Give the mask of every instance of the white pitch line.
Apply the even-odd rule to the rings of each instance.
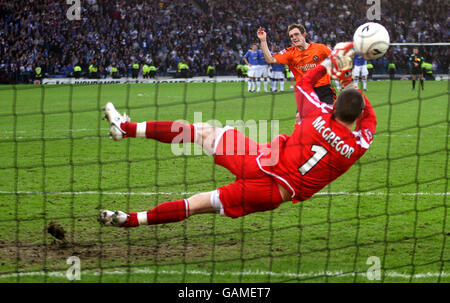
[[[0,194],[15,195],[15,194],[20,195],[64,195],[101,195],[99,194],[106,195],[133,195],[142,196],[165,195],[171,195],[175,194],[177,195],[192,194],[196,194],[199,192],[181,192],[177,193],[169,192],[109,192],[87,191],[73,191],[75,192],[65,191],[46,192],[38,191],[19,191],[15,192],[9,191],[0,191]]]
[[[374,135],[374,137],[418,137],[418,135],[414,134],[381,134],[377,135]],[[435,135],[432,137],[450,137],[450,135]]]
[[[213,275],[220,276],[241,276],[250,277],[265,276],[291,278],[296,278],[300,279],[305,278],[312,278],[328,276],[329,277],[340,278],[349,276],[354,277],[355,275],[364,277],[367,273],[339,272],[333,272],[329,271],[300,273],[281,272],[261,271],[245,271],[241,272],[219,271],[211,272],[195,270],[178,271],[176,270],[165,270],[141,269],[131,269],[130,274],[149,274],[182,276],[184,274],[192,275],[209,276]],[[385,277],[408,279],[412,278],[415,279],[433,278],[440,277],[450,277],[450,273],[444,272],[431,272],[411,274],[395,272],[384,272]],[[18,277],[43,276],[65,278],[66,276],[66,272],[59,271],[49,272],[36,271],[36,272],[15,273],[0,275],[0,279],[5,279]],[[128,275],[129,272],[125,270],[106,270],[101,272],[97,271],[81,271],[81,277],[86,276],[115,275]]]
[[[56,133],[75,132],[79,132],[96,131],[100,130],[97,128],[83,128],[79,129],[48,129],[44,131],[47,133]],[[18,130],[14,131],[8,130],[4,130],[0,131],[0,133],[8,134],[12,134],[14,133],[18,134],[35,133],[42,133],[42,129],[36,129],[32,130]],[[390,134],[384,133],[380,134],[375,134],[374,137],[416,137],[417,135],[418,134],[414,134],[392,133]],[[447,128],[447,126],[439,125],[435,127],[442,128]],[[109,128],[100,128],[101,131],[109,130]],[[449,135],[437,135],[440,137],[446,137]]]
[[[446,196],[450,195],[450,192],[388,192],[390,193],[382,192],[359,192],[361,193],[353,192],[320,192],[314,195],[325,196],[330,196],[328,195],[335,196],[341,195],[362,196],[367,196],[376,195],[380,196],[387,195],[393,195],[414,196]]]
[[[43,131],[48,134],[49,133],[58,133],[77,132],[97,131],[100,129],[96,128],[94,129],[62,129],[56,130],[57,129],[48,130]],[[42,130],[38,129],[39,130],[25,130],[7,131],[5,130],[1,132],[7,134],[11,134],[15,133],[17,134],[36,133],[42,133]],[[108,130],[110,129],[108,128],[100,128],[101,131]]]
[[[86,136],[74,138],[66,137],[41,137],[38,139],[45,140],[62,140],[67,139],[65,140],[74,139],[83,139],[83,140],[95,138],[96,139],[100,137],[96,135],[89,135],[91,136]],[[15,139],[20,140],[25,140],[20,142],[26,142],[27,139],[29,139],[29,137],[22,137],[18,136],[20,137],[15,137]]]
[[[99,129],[65,129],[67,130],[46,130],[45,133],[47,135],[65,133],[69,132],[73,133],[80,132],[94,132],[92,131],[98,132],[99,130]],[[18,134],[37,133],[41,134],[43,130],[25,131],[21,131],[19,130],[15,132],[13,131],[3,131],[3,133],[10,134],[14,134],[14,133]],[[64,139],[72,139],[71,137],[67,136],[58,136],[60,137],[52,136],[45,136],[43,137],[39,137],[39,139],[47,140]],[[98,138],[97,133],[96,134],[82,137],[78,137],[74,139],[89,139],[93,137]],[[20,136],[16,136],[16,139],[20,140],[24,140],[31,139],[28,137]],[[109,129],[107,128],[99,128],[103,132]]]
[[[192,195],[200,192],[114,192],[84,191],[76,191],[72,192],[68,191],[53,191],[49,192],[35,191],[0,191],[0,194],[11,195],[56,195],[101,195],[128,195],[143,196],[166,195]],[[356,196],[381,196],[390,195],[413,196],[446,196],[450,195],[450,192],[391,192],[389,193],[383,192],[320,192],[314,195],[317,196],[339,196],[343,195]]]

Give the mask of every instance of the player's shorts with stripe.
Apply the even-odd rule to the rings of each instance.
[[[259,74],[259,66],[257,65],[251,65],[253,66],[249,66],[248,71],[248,77],[260,77],[258,76]]]
[[[367,76],[368,74],[368,70],[366,65],[363,65],[359,66],[354,66],[353,71],[353,76],[361,77],[363,76]]]
[[[226,216],[234,218],[244,216],[251,213],[276,209],[283,201],[278,185],[274,178],[260,170],[256,160],[258,153],[262,147],[235,129],[225,131],[216,148],[214,158],[215,163],[226,168],[237,177],[233,183],[218,188],[219,196],[221,202]]]

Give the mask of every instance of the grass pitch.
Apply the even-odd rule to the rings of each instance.
[[[169,145],[145,139],[134,139],[117,142],[110,140],[101,109],[107,101],[112,101],[121,112],[125,111],[137,122],[148,120],[194,120],[194,112],[201,113],[203,121],[218,120],[225,126],[227,120],[279,120],[280,132],[291,135],[296,108],[293,93],[249,94],[241,83],[139,84],[60,86],[22,86],[0,87],[0,282],[66,282],[67,257],[78,256],[81,262],[81,282],[450,282],[449,143],[449,120],[450,105],[447,81],[425,82],[425,91],[410,91],[410,81],[369,81],[367,95],[373,105],[378,118],[378,126],[372,146],[365,156],[346,173],[310,200],[298,204],[284,203],[276,210],[234,219],[212,215],[195,216],[176,224],[123,229],[100,227],[96,220],[99,210],[104,208],[137,211],[147,210],[166,200],[176,200],[232,182],[233,175],[218,165],[208,155],[174,156]],[[381,280],[369,280],[366,273],[373,264],[367,261],[372,255],[380,259]],[[51,221],[60,224],[66,231],[66,242],[53,238],[46,230]]]

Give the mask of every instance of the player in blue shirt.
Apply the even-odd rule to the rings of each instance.
[[[269,66],[265,59],[264,54],[261,49],[258,49],[258,53],[259,55],[258,60],[259,64],[258,62],[260,73],[259,71],[259,76],[264,79],[264,91],[267,92],[268,92],[268,84],[269,70]],[[257,92],[261,91],[260,90],[260,81],[258,81],[257,84]]]
[[[256,80],[259,84],[259,60],[258,45],[254,42],[251,47],[244,56],[243,58],[244,62],[248,65],[248,78],[249,76],[248,85],[248,91],[251,92],[255,92]]]
[[[368,72],[366,64],[366,59],[357,54],[356,54],[353,60],[354,64],[353,73],[353,77],[356,86],[359,86],[359,79],[361,76],[364,91],[367,91],[367,78]]]
[[[280,84],[280,91],[284,91],[284,72],[285,66],[282,64],[271,64],[271,65],[269,69],[269,73],[271,81],[271,92],[275,92],[277,91],[278,83]],[[271,53],[273,54],[279,51],[277,49],[273,46],[272,46]]]

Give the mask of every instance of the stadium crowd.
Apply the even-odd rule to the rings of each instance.
[[[65,14],[70,6],[64,1],[40,0],[0,0],[0,81],[18,82],[23,81],[39,66],[46,75],[71,76],[75,66],[80,65],[85,72],[90,64],[98,66],[100,77],[107,76],[112,65],[118,68],[121,75],[130,75],[133,63],[157,65],[159,75],[167,75],[176,72],[179,61],[188,64],[190,75],[205,75],[208,65],[216,66],[217,74],[234,74],[236,67],[252,42],[257,42],[256,31],[259,26],[265,27],[269,41],[282,49],[290,44],[286,31],[288,24],[296,22],[305,24],[310,41],[334,44],[340,41],[351,40],[354,30],[361,24],[367,22],[366,13],[369,7],[364,0],[335,0],[328,2],[313,0],[256,1],[240,0],[217,1],[211,0],[157,0],[153,1],[135,0],[81,0],[81,20],[70,21]],[[393,1],[381,0],[381,22],[390,32],[392,42],[445,42],[449,40],[449,31],[447,19],[449,4],[447,0],[426,1],[422,0],[401,0]],[[408,72],[407,59],[413,48],[404,46],[393,46],[384,57],[374,62],[376,71],[385,72],[388,61],[393,60],[404,73]],[[432,62],[437,72],[448,73],[449,57],[449,46],[434,46],[420,49],[426,60]]]

